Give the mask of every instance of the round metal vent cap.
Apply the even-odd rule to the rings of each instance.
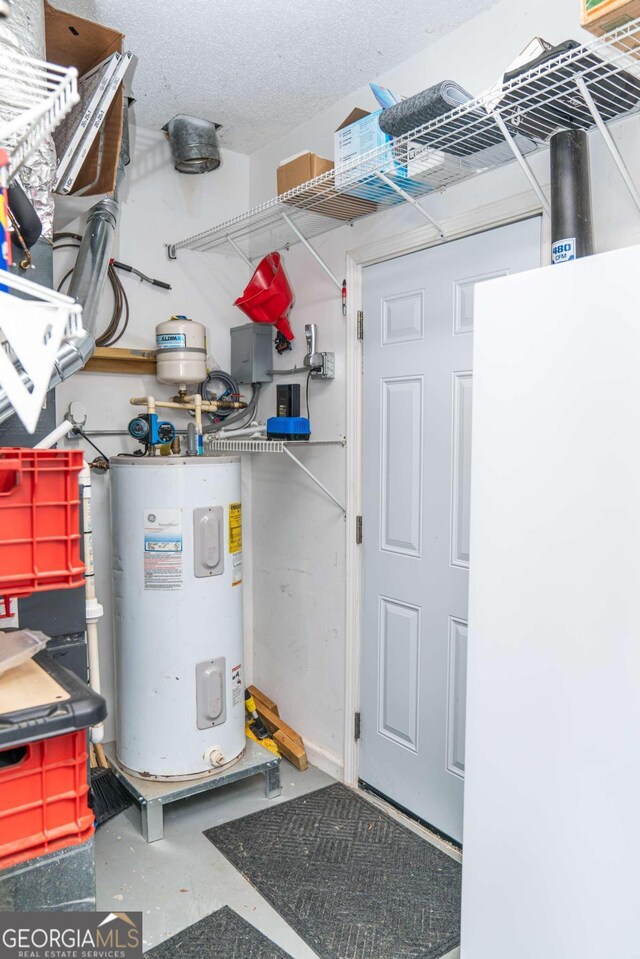
[[[221,159],[216,131],[221,127],[217,123],[193,116],[179,114],[161,128],[168,134],[174,160],[175,169],[182,173],[194,174],[208,172],[219,167]]]

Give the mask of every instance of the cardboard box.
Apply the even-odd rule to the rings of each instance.
[[[602,36],[640,17],[640,0],[581,0],[581,25],[588,31],[597,36]],[[632,48],[640,48],[640,28],[636,34],[632,34],[624,41],[615,45],[619,48],[630,52]],[[640,50],[632,55],[636,58],[640,58]]]
[[[333,162],[310,152],[306,152],[279,165],[277,171],[277,186],[279,196],[323,174],[328,172],[334,168]]]
[[[45,20],[47,60],[65,66],[75,66],[80,76],[115,52],[122,52],[124,35],[120,32],[55,8],[45,0]],[[111,192],[115,189],[117,165],[122,138],[123,122],[123,86],[121,84],[104,120],[104,129],[102,161],[99,156],[99,136],[94,142],[74,186],[74,192],[89,186],[84,195],[97,195]]]
[[[376,204],[335,193],[331,188],[332,182],[320,185],[312,185],[284,201],[291,205],[300,207],[338,219],[349,220],[375,212]],[[279,165],[277,172],[277,183],[278,195],[283,195],[315,178],[334,169],[333,162],[308,151]],[[322,199],[315,198],[322,195]]]
[[[371,178],[365,183],[361,182],[364,170],[356,166],[350,169],[345,169],[345,165],[369,153],[393,142],[393,137],[381,130],[379,123],[380,110],[371,113],[355,108],[337,129],[334,136],[334,146],[336,169],[336,185],[350,195],[373,201],[378,200],[382,202],[394,195],[394,191],[381,181]],[[399,156],[394,149],[389,148],[389,162],[382,164],[380,171],[384,173],[400,186],[406,186],[409,179],[407,164],[406,147],[403,156]]]
[[[356,159],[364,154],[383,146],[391,141],[392,137],[381,130],[379,124],[380,109],[371,114],[357,108],[352,111],[335,132],[334,145],[334,155],[336,166],[340,167]],[[339,172],[337,176],[337,184],[348,176]]]

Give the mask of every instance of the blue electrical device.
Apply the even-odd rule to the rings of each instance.
[[[267,419],[267,438],[276,440],[291,441],[309,440],[311,434],[310,421],[305,417],[274,416]]]
[[[171,443],[177,434],[174,425],[168,421],[160,421],[156,413],[153,414],[143,414],[132,419],[128,425],[128,432],[135,439],[148,446],[153,446]]]

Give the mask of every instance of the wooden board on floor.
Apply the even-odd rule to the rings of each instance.
[[[258,688],[254,685],[250,685],[248,689],[255,701],[262,703],[265,708],[269,710],[277,716],[279,716],[279,712],[277,704]]]
[[[286,734],[292,740],[302,746],[303,742],[301,736],[278,716],[270,710],[266,708],[263,704],[256,700],[256,711],[270,733],[280,730]]]
[[[273,733],[273,740],[277,745],[282,756],[290,762],[298,769],[302,771],[308,768],[308,761],[305,749],[298,741],[294,741],[281,730],[278,730]]]
[[[256,711],[269,731],[273,739],[277,744],[281,754],[297,768],[304,771],[308,766],[308,761],[302,738],[294,729],[284,722],[270,710],[267,709],[256,699]]]

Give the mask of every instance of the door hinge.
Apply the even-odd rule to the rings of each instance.
[[[354,737],[355,741],[359,741],[361,736],[361,715],[359,711],[354,713]]]
[[[356,544],[360,545],[363,541],[363,517],[359,514],[356,518]]]
[[[357,340],[363,340],[364,334],[364,315],[363,311],[357,311]]]

